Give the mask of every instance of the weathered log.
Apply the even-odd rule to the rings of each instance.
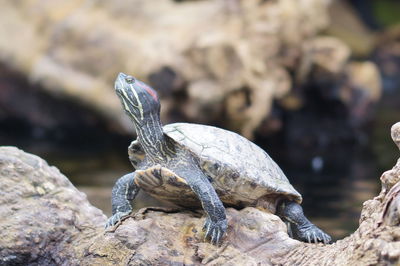
[[[112,89],[114,78],[119,71],[126,72],[148,82],[159,90],[162,97],[162,115],[165,122],[186,120],[208,124],[223,121],[223,126],[250,138],[270,112],[273,101],[287,95],[292,88],[296,88],[296,95],[311,73],[319,80],[326,81],[326,74],[339,84],[346,83],[341,76],[352,76],[353,72],[344,67],[349,59],[350,52],[347,46],[335,38],[321,38],[316,35],[329,25],[328,1],[318,0],[288,1],[236,0],[175,1],[171,0],[87,1],[74,0],[25,1],[1,1],[0,18],[0,63],[17,70],[33,83],[39,84],[38,88],[58,98],[70,99],[94,110],[98,117],[103,118],[114,130],[125,133],[133,131],[130,120],[124,115],[119,102]],[[15,116],[25,119],[34,117],[24,108],[3,108],[14,112]],[[349,95],[359,86],[347,87],[343,91]],[[374,79],[378,79],[379,72],[367,73]],[[8,99],[0,102],[6,106],[12,102]],[[321,76],[318,69],[322,69],[325,75]],[[296,100],[301,101],[303,94]],[[378,83],[376,90],[381,90]]]
[[[28,264],[35,265],[179,265],[187,264],[232,265],[394,265],[400,264],[400,158],[394,167],[381,175],[382,189],[378,196],[364,203],[359,227],[353,234],[331,245],[315,244],[306,244],[290,238],[287,234],[285,224],[276,216],[263,210],[249,207],[242,210],[227,209],[229,225],[228,233],[221,246],[217,247],[203,241],[204,234],[201,229],[204,218],[201,212],[197,212],[160,208],[144,208],[124,220],[111,231],[104,231],[103,226],[107,218],[100,211],[89,204],[84,195],[80,192],[54,167],[50,167],[40,158],[12,147],[0,147],[0,215],[0,265]],[[399,146],[400,122],[391,127],[393,139]]]

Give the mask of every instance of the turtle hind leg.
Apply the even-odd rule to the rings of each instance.
[[[322,242],[326,244],[331,242],[331,237],[309,221],[304,215],[302,207],[297,203],[293,201],[283,201],[278,205],[277,214],[287,223],[289,223],[291,234],[295,238],[305,242],[313,243]]]
[[[132,209],[131,201],[134,199],[139,191],[139,187],[134,183],[136,173],[130,173],[119,178],[113,188],[112,193],[111,202],[112,200],[112,216],[108,220],[105,226],[107,228],[116,224],[131,213]]]

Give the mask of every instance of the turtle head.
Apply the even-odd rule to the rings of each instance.
[[[116,93],[120,99],[123,107],[127,115],[136,123],[141,124],[152,115],[159,116],[160,108],[160,102],[156,91],[146,84],[135,78],[130,76],[120,72],[115,82],[115,89]]]

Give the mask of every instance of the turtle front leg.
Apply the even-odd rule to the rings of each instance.
[[[199,199],[205,212],[207,213],[207,217],[203,227],[203,229],[206,233],[205,234],[205,238],[210,240],[212,244],[220,244],[221,241],[227,229],[227,221],[224,207],[215,190],[211,184],[208,179],[201,170],[197,169],[191,169],[180,175],[183,177]]]
[[[139,187],[134,183],[135,176],[135,172],[125,175],[118,179],[112,190],[112,196],[111,200],[112,204],[112,216],[108,220],[105,226],[107,228],[114,225],[130,214],[132,210],[131,202],[136,196],[139,191]]]
[[[331,237],[309,221],[304,215],[302,207],[297,203],[293,201],[283,201],[279,204],[277,213],[288,225],[288,231],[291,233],[290,236],[298,239],[305,242],[313,243],[322,242],[326,244],[331,242]]]

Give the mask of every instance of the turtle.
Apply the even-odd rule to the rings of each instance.
[[[220,245],[227,229],[225,206],[240,208],[251,206],[261,207],[279,216],[288,225],[288,232],[291,237],[309,243],[330,243],[332,238],[306,218],[301,207],[302,197],[291,184],[281,169],[264,150],[252,142],[236,133],[212,126],[188,123],[175,123],[163,126],[160,120],[160,102],[157,92],[147,84],[127,74],[119,73],[115,82],[115,91],[121,102],[123,109],[132,121],[138,137],[132,142],[128,149],[129,159],[136,170],[119,178],[112,189],[112,215],[106,223],[105,228],[113,226],[132,213],[132,201],[141,189],[156,198],[174,203],[176,205],[187,208],[195,208],[202,207],[206,215],[204,224],[205,238],[213,244]]]

